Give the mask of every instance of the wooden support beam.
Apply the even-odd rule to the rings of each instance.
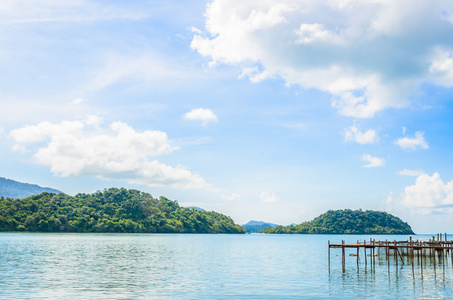
[[[397,247],[396,249],[395,249],[401,260],[402,264],[403,265],[404,265],[404,261],[401,254],[400,253]]]

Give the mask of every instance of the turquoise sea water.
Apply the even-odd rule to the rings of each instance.
[[[333,299],[367,298],[382,299],[433,299],[453,297],[453,276],[452,259],[436,260],[436,264],[425,261],[422,266],[415,264],[398,265],[392,260],[389,265],[384,256],[378,257],[374,269],[368,261],[366,268],[362,256],[358,267],[354,256],[346,256],[346,269],[342,270],[341,249],[332,249],[330,267],[328,267],[328,239],[333,243],[341,243],[342,238],[348,243],[372,239],[406,240],[409,236],[273,235],[179,235],[153,234],[55,234],[33,233],[0,233],[0,299],[56,298],[61,299],[284,299],[328,298]],[[421,239],[430,236],[414,236]]]

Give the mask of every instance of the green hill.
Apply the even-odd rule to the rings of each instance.
[[[56,194],[46,192],[21,199],[0,198],[0,231],[31,231],[54,232],[120,232],[143,233],[245,233],[244,229],[235,223],[231,218],[216,212],[199,211],[182,207],[176,202],[163,197],[157,199],[146,193],[135,190],[111,188],[91,194],[78,194],[72,197],[62,193]]]
[[[387,213],[383,212],[368,210],[367,211],[346,209],[344,210],[330,210],[310,221],[304,222],[300,224],[285,227],[281,226],[266,229],[262,231],[263,233],[302,234],[414,234],[410,226],[397,217]]]

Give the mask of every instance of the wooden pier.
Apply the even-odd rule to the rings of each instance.
[[[405,263],[403,257],[408,258],[405,260],[413,265],[416,261],[423,267],[423,258],[429,257],[436,265],[436,259],[444,261],[450,255],[453,265],[453,241],[447,241],[447,234],[445,233],[443,240],[443,234],[438,234],[431,239],[427,240],[412,240],[412,236],[406,241],[378,241],[371,239],[368,241],[358,241],[354,244],[345,244],[344,239],[341,244],[332,244],[328,240],[328,256],[329,270],[330,268],[330,249],[341,249],[342,253],[342,259],[343,271],[345,266],[346,249],[356,249],[356,251],[349,256],[356,256],[357,265],[359,265],[360,252],[363,251],[363,255],[365,266],[368,264],[367,256],[368,254],[369,262],[374,267],[376,257],[379,257],[381,250],[384,250],[386,259],[390,265],[390,259],[393,255],[396,265],[400,259],[403,266]]]

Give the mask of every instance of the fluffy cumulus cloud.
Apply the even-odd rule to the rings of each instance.
[[[210,67],[223,63],[240,65],[243,69],[242,76],[246,76],[255,82],[268,78],[282,78],[288,85],[297,84],[305,88],[315,88],[332,94],[332,105],[343,115],[362,118],[371,117],[381,110],[390,107],[403,107],[409,104],[409,96],[424,82],[449,87],[453,86],[453,17],[453,2],[448,0],[429,1],[387,0],[362,1],[356,0],[283,0],[267,1],[215,0],[207,5],[205,31],[193,30],[194,34],[191,47],[210,60]]]
[[[395,141],[395,143],[399,146],[404,149],[414,150],[419,149],[428,149],[429,147],[424,137],[424,132],[416,132],[414,137],[413,138],[407,137],[401,138]]]
[[[360,144],[369,144],[374,143],[376,142],[378,137],[375,130],[370,129],[364,132],[360,131],[360,129],[355,125],[352,126],[344,130],[345,141],[350,142],[354,141]]]
[[[418,176],[414,185],[405,187],[404,191],[399,197],[395,198],[391,194],[387,200],[387,204],[391,206],[391,210],[409,210],[414,213],[421,214],[426,214],[435,212],[440,213],[449,213],[453,212],[453,181],[445,183],[440,177],[439,173],[434,173],[432,176],[425,174]]]
[[[203,126],[204,126],[210,122],[218,122],[218,117],[209,109],[199,108],[197,109],[193,109],[189,112],[185,114],[184,115],[184,119],[191,120],[197,120],[202,121]]]
[[[362,157],[362,161],[366,162],[367,164],[363,166],[365,168],[380,167],[384,165],[385,160],[381,158],[370,156],[372,155],[367,154],[363,154]]]
[[[266,203],[275,202],[279,200],[275,193],[274,192],[263,191],[260,195],[260,199],[261,201]]]
[[[15,142],[14,149],[34,151],[34,157],[38,163],[49,166],[54,174],[65,177],[70,176],[93,176],[104,179],[110,179],[125,180],[131,183],[153,186],[169,186],[181,188],[210,188],[203,178],[180,165],[174,167],[163,164],[152,158],[166,154],[178,149],[169,143],[166,133],[159,131],[149,131],[137,132],[130,126],[121,122],[115,122],[110,124],[109,128],[101,128],[102,119],[91,116],[81,121],[68,121],[57,124],[46,122],[13,130],[10,134]]]

